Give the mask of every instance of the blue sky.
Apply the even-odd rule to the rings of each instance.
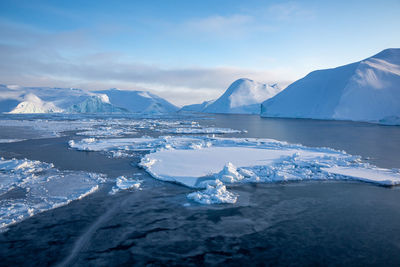
[[[220,0],[182,1],[30,1],[0,0],[0,83],[33,86],[77,87],[92,90],[114,87],[125,89],[147,89],[179,105],[197,102],[218,97],[235,79],[245,77],[268,83],[278,82],[284,86],[313,70],[338,66],[363,59],[390,47],[400,47],[400,1],[224,1]]]

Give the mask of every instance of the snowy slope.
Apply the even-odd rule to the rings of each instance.
[[[283,91],[274,97],[266,101],[262,105],[262,109],[261,116],[270,117],[281,117],[327,119],[366,121],[376,122],[388,118],[395,118],[400,117],[400,49],[387,49],[371,57],[361,61],[332,69],[320,70],[309,73],[307,76],[291,84]]]
[[[229,113],[252,114],[260,114],[260,104],[267,99],[271,98],[275,95],[281,90],[277,84],[269,85],[256,82],[252,80],[242,78],[244,79],[239,79],[232,83],[222,96],[204,108],[201,112],[212,113]]]
[[[210,100],[208,101],[204,101],[203,103],[199,104],[195,104],[183,106],[179,111],[197,112],[201,112],[207,107],[211,104],[215,102],[215,100]]]
[[[71,113],[116,113],[127,112],[150,113],[163,113],[176,111],[178,108],[161,98],[148,92],[136,91],[122,91],[113,89],[104,91],[90,92],[79,89],[65,88],[31,87],[27,87],[0,85],[0,112],[19,113],[52,113],[56,112]]]
[[[24,96],[24,101],[20,102],[15,108],[10,111],[10,113],[49,113],[62,112],[62,109],[61,109],[57,107],[51,102],[45,102],[40,99],[40,98],[33,94],[28,94]]]
[[[126,110],[129,112],[139,113],[137,112],[146,113],[156,113],[154,114],[163,113],[169,113],[178,111],[178,108],[169,102],[162,98],[149,92],[143,91],[133,91],[114,89],[108,89],[110,90],[98,91],[95,92],[107,95],[109,99],[112,104],[118,107]]]

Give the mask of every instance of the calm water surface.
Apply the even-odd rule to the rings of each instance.
[[[106,185],[99,191],[79,201],[75,201],[66,206],[42,213],[13,226],[6,232],[0,234],[0,266],[47,266],[52,265],[79,266],[154,265],[208,265],[225,264],[241,266],[245,264],[295,266],[353,265],[357,266],[376,265],[400,266],[400,188],[387,188],[359,182],[340,182],[336,181],[269,184],[251,184],[235,186],[230,190],[240,195],[237,204],[205,206],[193,204],[185,208],[186,194],[194,190],[179,185],[157,181],[136,166],[141,157],[125,159],[109,159],[104,154],[92,152],[81,152],[68,149],[68,140],[77,136],[69,136],[57,138],[31,140],[9,144],[0,144],[0,156],[34,159],[54,163],[57,168],[101,172],[112,178],[141,172],[144,182],[142,191],[124,192],[111,197],[107,193],[112,184]],[[249,133],[230,136],[270,138],[312,146],[325,146],[344,150],[351,154],[356,154],[381,167],[400,168],[400,127],[382,126],[364,123],[279,119],[264,119],[257,116],[233,115],[214,115],[200,120],[200,124],[239,129],[247,129]],[[20,129],[4,128],[0,129],[0,139],[7,135],[19,139]]]

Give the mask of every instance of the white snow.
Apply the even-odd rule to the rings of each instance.
[[[0,230],[4,230],[7,226],[21,221],[40,212],[59,207],[65,205],[74,200],[80,199],[97,190],[99,185],[106,180],[102,175],[75,171],[61,171],[57,169],[51,164],[45,163],[38,161],[12,159],[8,161],[0,157]],[[13,193],[16,189],[23,190],[23,194],[17,197]]]
[[[163,113],[176,112],[178,108],[167,101],[151,93],[142,91],[125,91],[113,89],[109,90],[89,92],[80,89],[66,88],[27,87],[0,85],[0,112],[17,113],[125,113],[125,112],[158,114]]]
[[[216,100],[206,101],[201,104],[184,106],[181,110],[184,111],[190,111],[210,113],[226,113],[249,114],[260,114],[261,103],[266,100],[274,96],[282,90],[277,84],[270,85],[259,83],[249,79],[241,78],[232,83],[222,96]]]
[[[50,102],[45,102],[40,99],[40,98],[33,94],[28,94],[24,96],[24,101],[18,104],[14,109],[9,112],[12,113],[58,113],[63,111],[63,110],[55,106],[54,103]]]
[[[400,117],[400,49],[387,49],[374,56],[358,62],[332,69],[314,71],[303,78],[293,83],[280,93],[263,103],[261,115],[267,117],[280,117],[326,119],[345,120],[376,122],[392,118]]]
[[[203,127],[205,128],[177,128],[161,129],[158,131],[165,133],[187,134],[222,134],[235,133],[239,133],[246,132],[245,130],[241,131],[242,130],[236,130],[229,128],[208,127],[207,127]]]
[[[367,182],[378,183],[382,185],[395,185],[400,184],[400,172],[394,170],[390,170],[378,168],[345,167],[337,166],[333,166],[335,167],[322,168],[322,170],[330,173],[335,174],[346,176],[358,180]]]
[[[26,139],[0,139],[0,143],[11,143],[23,141]]]
[[[0,120],[0,126],[15,127],[25,127],[29,128],[30,133],[37,133],[41,137],[59,137],[65,131],[80,131],[76,134],[95,137],[115,137],[136,134],[137,129],[162,129],[170,127],[182,126],[191,127],[198,127],[197,123],[192,121],[174,120],[147,119],[137,118],[118,119],[116,118],[110,119],[106,118],[102,119],[96,119],[88,118],[87,115],[73,114],[75,115],[68,114],[66,115],[57,115],[63,117],[54,119],[25,119],[21,120],[13,119],[8,119]]]
[[[225,185],[218,179],[213,181],[209,181],[206,185],[206,189],[202,191],[198,191],[187,194],[187,198],[192,200],[201,204],[215,204],[228,203],[232,204],[236,203],[237,199],[237,195],[228,191],[227,190]]]
[[[129,178],[131,179],[124,177],[126,176],[121,176],[116,178],[116,183],[115,185],[109,193],[113,195],[122,190],[135,189],[139,189],[142,183],[142,180],[140,180]]]
[[[22,120],[10,119],[0,120],[0,126],[13,127],[26,127],[28,131],[32,134],[36,133],[40,137],[46,138],[49,137],[59,137],[63,131],[88,130],[100,124],[107,123],[107,121],[102,120],[82,119],[77,120],[54,120],[48,119]]]
[[[106,94],[109,98],[110,103],[129,112],[138,113],[156,114],[171,113],[178,111],[178,108],[166,100],[160,97],[149,92],[129,90],[110,89],[108,90],[100,91],[96,91],[96,93]]]
[[[78,150],[85,151],[119,151],[142,150],[150,150],[154,149],[155,142],[157,142],[157,139],[151,138],[141,137],[143,138],[126,138],[104,139],[86,138],[79,141],[69,140],[69,146]],[[163,141],[159,141],[160,143]]]
[[[111,104],[107,95],[103,94],[98,94],[100,95],[89,96],[82,102],[71,105],[65,112],[70,113],[122,113],[127,111],[125,110],[117,107]]]
[[[205,204],[222,203],[235,203],[238,196],[229,192],[224,184],[264,182],[277,182],[311,180],[356,180],[388,186],[400,184],[400,170],[392,169],[393,170],[379,168],[369,164],[361,162],[360,157],[350,155],[344,152],[326,148],[310,148],[299,145],[294,145],[269,139],[252,139],[199,137],[204,145],[193,146],[189,143],[195,142],[195,137],[187,140],[163,137],[165,141],[174,145],[163,144],[162,147],[143,157],[140,165],[146,169],[153,177],[161,180],[176,182],[194,188],[206,188],[206,190],[189,193],[188,198],[197,202]]]
[[[196,112],[201,112],[207,107],[216,101],[214,100],[210,100],[208,101],[204,101],[203,103],[199,104],[186,105],[182,107],[179,111]]]
[[[164,149],[149,154],[144,157],[141,163],[152,176],[161,180],[178,182],[190,187],[199,187],[203,178],[214,179],[216,174],[219,179],[225,182],[244,180],[239,175],[231,175],[224,169],[226,164],[230,163],[241,168],[247,168],[254,172],[256,167],[263,166],[271,167],[280,165],[284,160],[286,165],[294,167],[297,163],[287,159],[298,154],[297,161],[304,162],[305,167],[299,175],[280,175],[281,172],[276,175],[259,177],[259,180],[266,181],[298,180],[309,179],[306,175],[310,170],[309,165],[317,165],[321,162],[325,162],[330,166],[342,161],[349,162],[354,161],[353,157],[344,153],[326,150],[312,149],[308,149],[300,146],[295,148],[277,145],[274,141],[264,141],[267,143],[257,145],[252,141],[245,142],[245,144],[235,143],[227,145],[224,140],[215,140],[212,146],[199,149]],[[253,176],[251,181],[257,181]]]
[[[118,137],[129,134],[136,134],[137,132],[131,129],[117,128],[114,126],[101,126],[101,127],[94,129],[76,133],[78,135],[90,136],[95,137]]]
[[[127,138],[105,139],[89,139],[78,141],[70,141],[70,146],[79,150],[118,152],[126,153],[141,150],[147,150],[151,152],[144,156],[140,163],[153,177],[162,180],[180,183],[189,187],[200,188],[205,186],[203,181],[218,180],[224,183],[267,182],[274,182],[310,180],[345,179],[360,180],[385,185],[400,183],[400,173],[396,170],[382,169],[362,162],[358,156],[353,156],[341,151],[325,148],[310,148],[299,145],[268,139],[238,138],[224,138],[199,136],[181,137],[166,136],[158,138]],[[346,169],[347,173],[341,173]]]

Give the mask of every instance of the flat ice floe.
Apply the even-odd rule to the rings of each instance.
[[[78,142],[70,141],[70,146],[82,150],[121,152],[140,150],[148,150],[151,152],[144,156],[140,163],[153,177],[161,180],[175,182],[194,188],[206,188],[206,190],[193,193],[187,197],[201,203],[232,203],[236,202],[236,197],[226,190],[225,184],[256,182],[276,182],[310,180],[356,180],[374,183],[381,185],[395,185],[400,184],[400,172],[395,169],[382,169],[361,161],[359,156],[350,155],[343,151],[339,151],[328,148],[311,148],[296,144],[291,144],[270,139],[238,138],[225,138],[198,136],[166,136],[158,138],[84,139]]]
[[[8,161],[0,157],[0,231],[4,229],[11,224],[19,222],[37,213],[65,205],[74,200],[80,199],[95,191],[99,188],[99,184],[105,181],[104,175],[74,171],[61,171],[57,169],[51,164],[45,163],[38,161],[12,159]]]
[[[0,139],[0,143],[11,143],[23,141],[26,139]]]

